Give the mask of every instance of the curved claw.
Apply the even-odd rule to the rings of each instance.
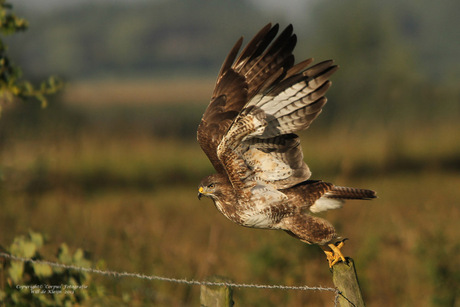
[[[329,265],[330,269],[334,265],[340,261],[345,262],[345,258],[340,249],[344,246],[344,241],[346,240],[343,240],[339,242],[338,241],[337,245],[331,243],[327,245],[331,250],[332,251],[324,250],[324,252],[326,255]]]

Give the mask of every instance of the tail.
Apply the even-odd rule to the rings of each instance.
[[[336,186],[334,186],[333,189],[324,194],[323,197],[329,198],[332,199],[357,199],[368,200],[376,198],[376,192],[372,190],[356,188]]]
[[[352,199],[369,200],[377,197],[375,192],[371,190],[347,187],[336,186],[332,186],[332,188],[315,201],[313,205],[309,209],[311,212],[316,213],[328,210],[337,209],[342,207],[344,202],[348,199]]]

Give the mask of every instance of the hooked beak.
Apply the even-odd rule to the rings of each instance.
[[[201,198],[203,195],[202,191],[203,193],[203,189],[201,186],[198,191],[198,195],[197,195],[199,200],[201,200]]]

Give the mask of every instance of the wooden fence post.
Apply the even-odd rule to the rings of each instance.
[[[200,294],[200,305],[203,307],[233,307],[233,297],[232,288],[227,286],[213,286],[201,285]],[[208,279],[208,281],[213,282],[229,282],[229,280],[219,277],[214,276]]]
[[[363,307],[365,306],[360,289],[356,272],[354,264],[353,259],[346,257],[346,262],[339,262],[334,265],[331,270],[333,275],[333,282],[336,287],[341,293],[338,302],[341,307]]]

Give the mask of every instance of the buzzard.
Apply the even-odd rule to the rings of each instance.
[[[330,60],[310,66],[313,60],[308,59],[295,65],[292,52],[296,44],[296,38],[291,24],[277,36],[279,26],[269,24],[262,28],[239,54],[243,38],[238,40],[226,58],[220,70],[212,97],[199,125],[197,133],[198,142],[217,172],[204,178],[199,184],[198,197],[205,196],[210,197],[219,211],[230,220],[240,225],[253,228],[280,229],[308,244],[317,244],[322,246],[331,267],[340,260],[346,261],[340,249],[343,245],[333,226],[326,220],[310,214],[341,207],[345,199],[375,199],[375,191],[338,186],[319,180],[309,180],[311,173],[304,161],[299,138],[294,132],[306,129],[319,114],[326,102],[325,94],[332,83],[327,79],[339,68]]]

